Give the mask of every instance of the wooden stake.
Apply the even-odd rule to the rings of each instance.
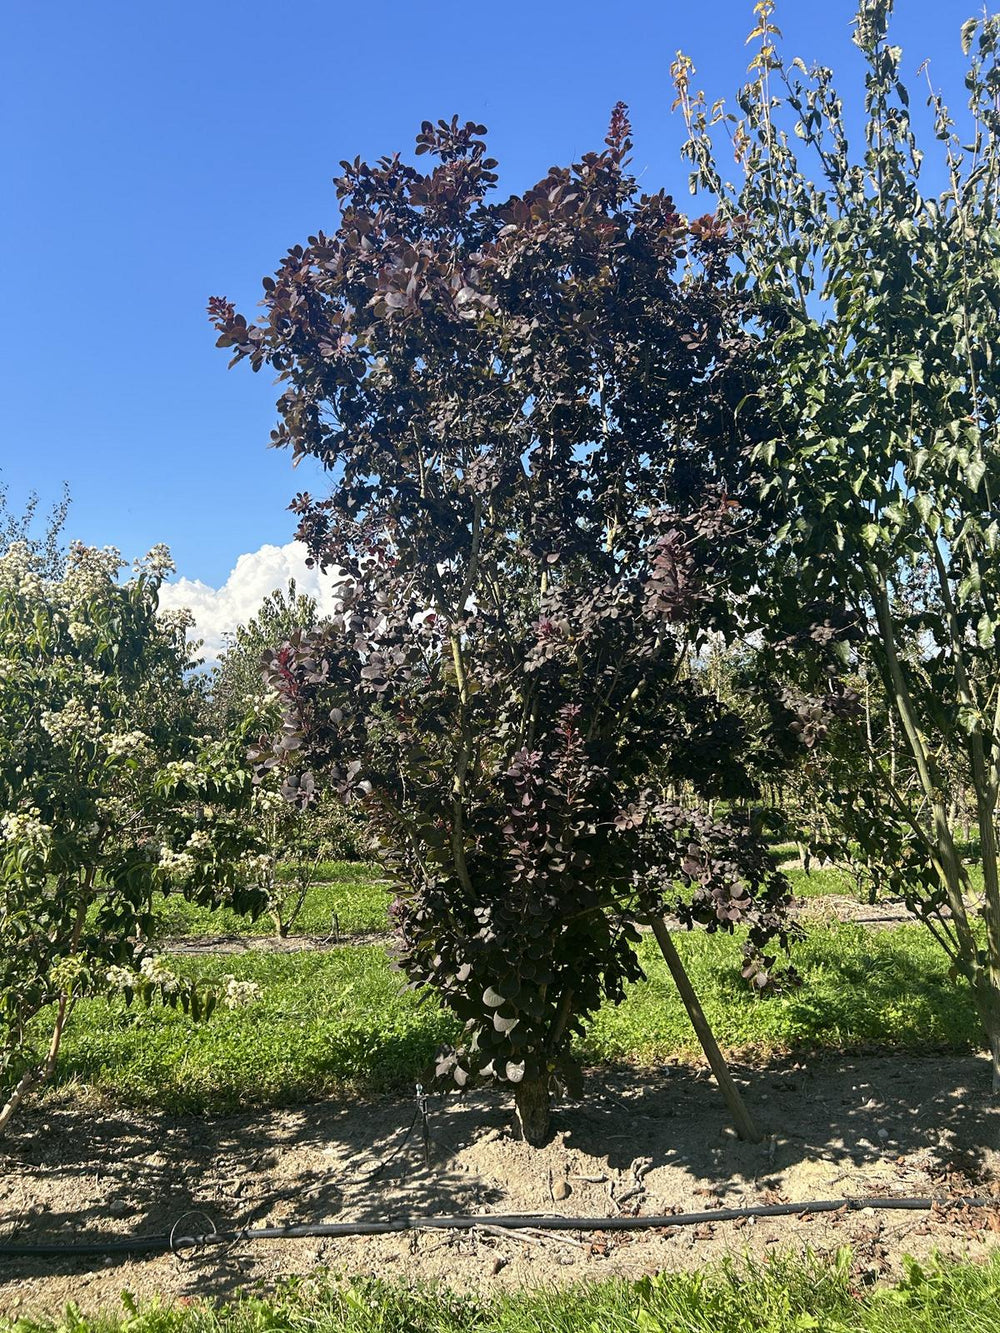
[[[669,929],[663,919],[655,916],[650,918],[651,927],[717,1082],[722,1092],[740,1138],[751,1143],[763,1142],[763,1136],[756,1126],[730,1073],[681,959],[673,943]]]

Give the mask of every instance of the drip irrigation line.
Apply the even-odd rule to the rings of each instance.
[[[378,1221],[363,1220],[217,1231],[191,1236],[176,1236],[176,1225],[169,1234],[109,1238],[105,1240],[51,1243],[0,1243],[0,1257],[78,1257],[87,1255],[146,1254],[183,1251],[243,1240],[279,1240],[305,1238],[331,1238],[390,1234],[428,1229],[470,1231],[480,1228],[544,1231],[624,1231],[695,1226],[743,1219],[871,1210],[929,1211],[935,1208],[997,1208],[1000,1204],[996,1198],[874,1197],[808,1201],[707,1210],[682,1214],[629,1217],[572,1217],[548,1214],[411,1216]]]

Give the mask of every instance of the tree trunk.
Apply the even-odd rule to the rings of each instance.
[[[994,1096],[1000,1094],[1000,988],[996,987],[987,968],[982,968],[978,983],[972,986],[973,1000],[987,1039],[987,1048],[991,1056],[992,1090]]]
[[[549,1140],[551,1128],[551,1105],[548,1074],[531,1079],[525,1079],[515,1086],[514,1097],[518,1125],[523,1140],[533,1147],[543,1147]]]

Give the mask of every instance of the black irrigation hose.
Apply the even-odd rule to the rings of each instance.
[[[824,1200],[708,1210],[683,1214],[628,1217],[567,1217],[555,1215],[491,1214],[401,1218],[378,1222],[357,1221],[245,1229],[225,1232],[215,1231],[197,1236],[158,1235],[112,1238],[102,1241],[22,1244],[0,1243],[0,1257],[109,1255],[114,1254],[149,1254],[200,1248],[213,1244],[260,1240],[378,1235],[430,1229],[471,1231],[480,1226],[513,1231],[523,1230],[621,1231],[692,1226],[734,1220],[869,1209],[929,1211],[935,1207],[998,1208],[1000,1201],[992,1198],[875,1197],[854,1199]]]

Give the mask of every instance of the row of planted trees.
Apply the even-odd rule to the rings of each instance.
[[[766,852],[762,792],[805,781],[820,790],[825,852],[865,858],[928,924],[970,987],[1000,1070],[1000,908],[994,823],[1000,778],[997,384],[998,21],[965,24],[973,141],[964,148],[935,95],[930,108],[947,170],[937,194],[926,196],[886,0],[862,2],[855,37],[867,63],[865,144],[852,153],[830,71],[783,64],[771,0],[760,0],[752,76],[731,115],[694,94],[688,61],[673,67],[696,185],[715,195],[715,211],[690,223],[665,193],[642,194],[629,170],[630,124],[617,106],[604,147],[504,201],[480,125],[426,122],[416,144],[427,170],[396,157],[342,164],[339,225],[292,249],[264,285],[264,316],[253,324],[221,298],[209,305],[223,347],[283,381],[274,443],[320,460],[334,481],[330,495],[293,502],[313,558],[341,581],[342,609],[329,623],[298,629],[264,655],[276,716],[251,753],[258,778],[301,809],[332,793],[361,813],[396,887],[401,967],[462,1018],[464,1040],[438,1059],[437,1078],[455,1087],[489,1081],[512,1087],[526,1137],[545,1138],[551,1088],[572,1077],[571,1040],[601,1003],[618,1002],[639,970],[636,926],[650,921],[687,1000],[693,1000],[662,918],[717,931],[747,926],[746,978],[760,990],[773,983],[776,947],[789,943],[786,885]],[[131,930],[153,879],[214,902],[255,890],[245,862],[194,836],[249,794],[237,728],[224,765],[179,725],[149,771],[162,829],[131,844],[118,824],[81,807],[80,824],[131,856],[99,870],[119,916],[101,916],[102,966]],[[1,768],[6,817],[55,830],[58,819],[15,763],[11,739]],[[978,904],[954,839],[954,787],[974,794],[986,889]],[[69,849],[54,898],[73,956],[83,957],[89,919],[78,907],[81,852]],[[39,829],[10,825],[3,873],[36,891],[55,866],[22,852]],[[92,668],[71,606],[46,631],[70,674]],[[75,964],[38,993],[58,1004],[97,982]],[[724,691],[705,662],[708,644],[744,645]],[[111,651],[118,628],[93,604],[112,678],[130,658]],[[727,129],[741,178],[725,181],[713,136]],[[22,724],[44,732],[41,683],[22,708]],[[112,734],[129,712],[108,697],[94,706]],[[156,603],[148,570],[127,586],[137,606]],[[7,616],[22,614],[6,581]]]

